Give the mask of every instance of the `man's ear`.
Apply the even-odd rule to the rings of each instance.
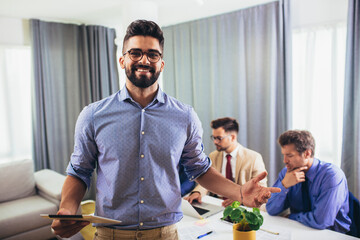
[[[312,153],[312,150],[311,149],[307,149],[306,151],[305,149],[304,156],[306,158],[310,158]]]
[[[231,133],[231,140],[233,141],[237,141],[237,135],[235,133]]]
[[[162,60],[161,65],[160,72],[163,72],[164,67],[165,63],[165,62],[162,58],[161,62]]]
[[[121,56],[119,59],[119,63],[121,68],[124,69],[125,68],[125,64],[124,63],[125,59],[124,56]]]

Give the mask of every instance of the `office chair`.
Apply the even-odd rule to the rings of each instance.
[[[345,234],[360,238],[360,204],[358,199],[349,191],[349,212],[348,216],[349,216],[352,222],[350,226],[350,231],[347,233]]]

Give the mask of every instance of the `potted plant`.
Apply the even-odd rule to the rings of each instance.
[[[226,207],[223,212],[223,220],[228,221],[233,223],[233,239],[236,240],[240,239],[243,240],[256,240],[256,230],[258,230],[263,223],[263,217],[260,213],[260,209],[254,207],[252,212],[240,206],[240,202],[234,201],[231,205]]]

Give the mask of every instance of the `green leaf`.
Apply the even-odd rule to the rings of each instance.
[[[245,217],[249,224],[254,225],[258,224],[258,217],[252,212],[247,212],[246,214],[245,212]]]
[[[231,206],[234,208],[236,208],[240,206],[240,202],[236,201],[234,201]]]
[[[259,229],[260,229],[261,224],[255,224],[257,225],[249,224],[250,228],[255,231]]]
[[[233,207],[232,206],[228,206],[224,209],[223,214],[223,218],[225,218],[230,215],[233,210]]]
[[[257,215],[257,216],[259,220],[258,219],[260,226],[263,224],[263,216],[261,215]]]
[[[241,211],[243,213],[248,211],[244,208],[240,206],[235,209],[237,209]]]
[[[241,221],[243,219],[242,212],[239,208],[235,208],[231,213],[230,218],[231,216],[232,221],[237,223]]]

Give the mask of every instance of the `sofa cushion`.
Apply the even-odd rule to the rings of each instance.
[[[0,224],[1,228],[0,235],[0,239],[1,239],[24,232],[48,225],[49,227],[51,224],[51,220],[40,217],[40,214],[57,214],[57,206],[45,199],[37,195],[32,196],[8,202],[0,203]]]
[[[36,191],[35,188],[35,183],[34,172],[33,161],[29,159],[22,160],[17,160],[5,162],[0,163],[0,183],[1,181],[0,188],[0,203],[3,202],[21,198],[29,196],[34,195]]]
[[[25,232],[3,239],[4,240],[44,240],[55,239],[59,239],[61,238],[56,238],[55,233],[54,235],[51,231],[51,227],[48,225],[46,225],[46,226]],[[73,240],[73,237],[72,238],[71,236],[71,240]],[[68,238],[66,238],[63,238],[64,240]],[[69,237],[68,239],[70,240],[70,238]],[[80,239],[83,240],[85,239]]]
[[[39,191],[47,195],[52,198],[56,199],[60,201],[61,199],[61,190],[66,178],[66,176],[60,174],[54,171],[48,169],[44,169],[36,172],[34,176],[35,176],[36,187],[40,190]]]

